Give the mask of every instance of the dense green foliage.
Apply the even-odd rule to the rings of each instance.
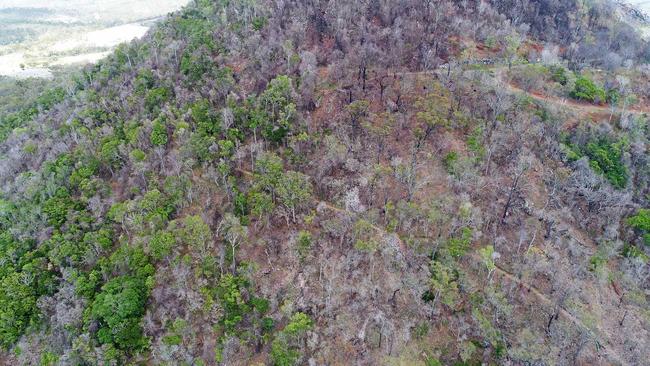
[[[460,232],[448,240],[446,249],[451,256],[456,257],[461,257],[466,253],[470,246],[473,235],[473,230],[469,227],[464,227],[460,229]]]
[[[650,209],[640,209],[637,214],[628,218],[628,224],[640,232],[642,236],[645,245],[650,246]]]
[[[265,137],[271,141],[276,142],[282,141],[293,127],[293,123],[295,119],[296,107],[292,99],[293,89],[291,79],[287,76],[280,76],[270,81],[267,89],[260,96],[260,102],[261,112],[265,115],[269,122],[264,125],[262,132]]]
[[[2,338],[2,343],[6,347],[15,342],[31,321],[35,320],[37,310],[36,305],[37,295],[33,289],[27,284],[25,284],[25,277],[21,273],[15,272],[2,278],[0,292],[0,308],[2,311],[0,314],[0,335]]]
[[[289,322],[282,331],[278,333],[271,346],[271,359],[274,366],[290,366],[297,365],[300,359],[301,355],[299,351],[300,346],[306,332],[312,329],[313,324],[310,318],[305,313],[294,313]]]
[[[146,346],[146,341],[142,335],[141,320],[145,310],[145,306],[153,281],[154,268],[141,248],[121,248],[106,260],[100,261],[100,270],[106,274],[115,273],[119,274],[109,280],[95,293],[91,290],[86,296],[94,299],[87,309],[85,321],[89,324],[97,322],[98,327],[95,335],[100,343],[109,344],[120,350],[134,350]]]
[[[160,119],[156,119],[153,124],[152,131],[150,137],[150,142],[155,146],[163,146],[167,144],[168,140],[167,130],[164,121]]]
[[[55,104],[60,103],[65,98],[66,94],[63,88],[58,87],[46,90],[31,103],[27,106],[22,107],[19,111],[12,113],[4,114],[0,114],[0,141],[4,141],[11,132],[15,129],[23,126],[32,120],[41,113],[45,112],[52,108]]]
[[[589,142],[583,149],[585,155],[589,157],[590,161],[590,165],[596,172],[605,176],[610,182],[614,186],[618,188],[624,188],[628,180],[628,174],[627,169],[623,163],[622,158],[622,153],[625,145],[625,141],[616,142],[612,142],[605,139]]]
[[[427,291],[423,294],[423,300],[435,303],[438,301],[448,306],[453,306],[458,298],[458,271],[449,265],[447,265],[440,261],[435,260],[431,262],[430,272],[431,270],[431,278],[430,283],[431,289]]]
[[[597,86],[593,81],[586,76],[581,76],[576,80],[574,89],[570,93],[571,97],[576,99],[583,100],[595,103],[603,103],[607,100],[605,90],[601,87]]]
[[[1,231],[0,237],[0,345],[7,347],[17,340],[24,330],[38,319],[38,309],[36,305],[37,300],[40,296],[51,293],[55,284],[52,272],[47,267],[44,248],[36,248],[34,240],[18,241],[7,231]]]
[[[149,248],[151,255],[154,259],[159,260],[163,259],[170,255],[174,246],[177,243],[172,233],[165,231],[157,231],[151,238],[149,244]]]
[[[570,150],[568,156],[570,160],[576,160],[584,156],[588,157],[590,167],[597,173],[603,176],[615,187],[621,189],[626,187],[629,177],[629,172],[622,159],[624,152],[627,148],[628,143],[624,138],[619,141],[614,141],[606,137],[595,137],[583,144],[574,144],[568,143]]]
[[[142,333],[140,325],[141,318],[144,313],[144,307],[147,296],[147,288],[142,280],[129,276],[120,276],[112,279],[102,286],[100,293],[96,297],[92,306],[92,316],[100,322],[100,327],[97,333],[97,337],[101,344],[114,344],[119,348],[127,349],[143,346]]]
[[[253,296],[252,291],[253,289],[249,280],[242,276],[234,276],[230,274],[226,274],[220,278],[216,287],[210,291],[210,296],[217,300],[220,305],[222,312],[217,328],[221,334],[220,341],[224,342],[230,337],[239,337],[249,342],[259,342],[273,330],[273,320],[263,316],[269,311],[269,302],[265,299]],[[217,360],[220,362],[223,343],[217,347]]]

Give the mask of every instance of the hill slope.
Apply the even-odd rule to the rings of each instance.
[[[648,44],[618,18],[609,2],[549,1],[250,1],[212,2],[203,0],[169,16],[140,41],[120,46],[113,54],[31,101],[20,101],[21,110],[2,109],[0,158],[0,338],[3,364],[225,364],[229,365],[358,364],[541,364],[642,365],[650,356],[649,194],[648,123],[650,77]]]

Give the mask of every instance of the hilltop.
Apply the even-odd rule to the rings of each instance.
[[[1,91],[0,134],[0,363],[36,365],[133,364],[158,365],[430,365],[640,365],[650,358],[650,174],[649,143],[650,46],[609,1],[260,1],[200,1],[166,17],[142,38],[123,45],[96,64],[51,82],[28,81]]]

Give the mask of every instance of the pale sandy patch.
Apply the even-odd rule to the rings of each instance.
[[[93,63],[107,56],[112,51],[106,51],[104,52],[100,52],[83,54],[72,56],[63,57],[58,59],[50,65],[54,66],[75,64],[82,63]]]
[[[57,42],[49,49],[54,52],[65,52],[79,48],[98,47],[113,47],[121,43],[130,41],[137,38],[141,38],[148,31],[149,27],[138,24],[127,24],[84,33],[79,33],[74,35],[69,39]]]

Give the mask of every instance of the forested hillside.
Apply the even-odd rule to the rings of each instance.
[[[283,0],[196,1],[159,23],[141,40],[122,45],[106,59],[57,81],[25,81],[0,93],[0,365],[647,365],[650,358],[650,127],[650,46],[633,27],[619,19],[616,6],[607,0],[428,0]]]

